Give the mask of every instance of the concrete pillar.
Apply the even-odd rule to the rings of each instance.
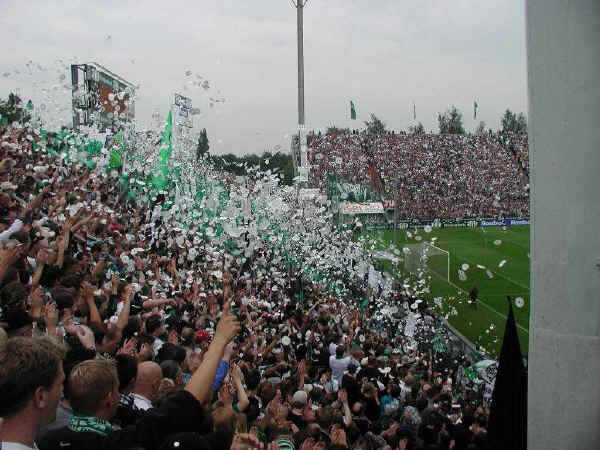
[[[528,409],[528,446],[529,450],[570,449],[600,449],[600,6],[600,0],[526,0],[529,116],[529,141],[532,191],[531,274],[532,299],[529,350]]]

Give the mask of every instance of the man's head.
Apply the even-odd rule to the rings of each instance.
[[[147,333],[153,336],[160,336],[163,331],[163,326],[162,321],[160,315],[156,314],[149,317],[146,322],[146,329]]]
[[[122,335],[121,329],[114,324],[109,324],[108,330],[103,337],[99,350],[105,352],[110,353],[114,353],[118,348]]]
[[[0,350],[0,403],[0,416],[6,419],[23,414],[29,414],[41,427],[55,420],[57,406],[61,397],[64,378],[62,363],[66,351],[47,338],[28,338],[16,337],[7,340]]]
[[[155,400],[159,385],[162,378],[162,369],[157,363],[150,361],[146,361],[138,364],[138,373],[134,388],[134,393],[141,395],[152,401]]]
[[[74,412],[93,416],[108,420],[116,413],[119,402],[119,381],[116,364],[111,360],[96,360],[87,360],[76,365],[69,374],[68,380],[70,401]]]
[[[305,391],[301,390],[294,393],[292,400],[292,404],[293,408],[298,409],[302,409],[306,406],[308,399],[308,395]]]

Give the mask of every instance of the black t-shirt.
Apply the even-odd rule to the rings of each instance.
[[[133,447],[141,447],[147,450],[158,450],[162,442],[171,434],[186,432],[192,432],[209,433],[210,429],[201,430],[201,424],[210,424],[207,413],[197,400],[188,391],[180,391],[163,403],[160,408],[147,410],[135,424],[117,431],[112,432],[105,436],[92,432],[75,432],[66,427],[50,431],[38,444],[39,450],[62,450],[66,448],[91,450],[98,449],[129,449]]]
[[[342,388],[346,390],[348,397],[348,402],[351,407],[355,402],[360,400],[361,396],[361,388],[359,384],[355,378],[347,374],[345,374],[342,379]]]
[[[244,412],[247,419],[247,423],[250,424],[258,418],[260,414],[260,406],[258,399],[253,396],[249,398],[249,404],[248,408]]]
[[[302,415],[295,414],[291,409],[290,409],[288,413],[287,419],[292,422],[301,430],[305,428],[308,424],[307,423],[304,419]]]

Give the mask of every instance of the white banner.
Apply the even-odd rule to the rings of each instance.
[[[348,203],[346,202],[342,204],[342,214],[346,214],[350,215],[357,214],[380,214],[384,213],[383,205],[381,202],[365,203]]]

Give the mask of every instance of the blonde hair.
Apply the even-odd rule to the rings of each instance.
[[[111,360],[96,360],[87,360],[78,364],[74,367],[69,375],[68,380],[69,399],[74,411],[80,413],[91,415],[95,414],[101,407],[101,402],[106,396],[117,388],[119,384],[116,363]]]

